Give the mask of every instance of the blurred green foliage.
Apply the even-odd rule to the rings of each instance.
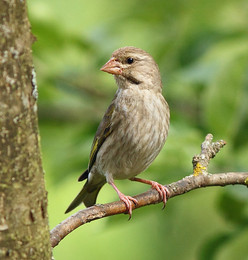
[[[143,1],[133,0],[119,1],[107,0],[103,1],[63,0],[36,0],[28,2],[29,14],[33,33],[38,38],[33,47],[33,51],[39,89],[39,120],[43,158],[49,201],[50,226],[53,227],[66,217],[63,212],[82,186],[76,179],[87,166],[90,149],[94,134],[103,114],[111,100],[116,89],[115,82],[111,76],[99,71],[100,67],[107,61],[113,51],[120,47],[130,45],[142,48],[151,53],[159,65],[164,84],[164,94],[170,106],[171,112],[171,126],[168,140],[162,152],[152,165],[142,176],[164,183],[175,181],[192,173],[191,159],[193,155],[199,152],[201,143],[208,132],[212,133],[215,139],[226,139],[227,145],[211,163],[210,172],[247,171],[248,165],[248,2],[244,0],[205,0]],[[161,211],[161,205],[152,206],[134,211],[132,220],[128,222],[128,217],[124,215],[97,221],[78,229],[64,239],[54,251],[56,260],[73,259],[161,259],[226,259],[248,259],[248,215],[247,188],[235,186],[222,188],[218,187],[198,190],[169,201],[165,211]],[[144,185],[122,181],[116,184],[125,194],[134,195],[149,189]],[[118,199],[112,188],[105,185],[99,196],[99,203],[109,202]]]

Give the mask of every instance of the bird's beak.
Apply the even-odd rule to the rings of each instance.
[[[113,57],[99,70],[115,75],[121,75],[122,73],[121,63]]]

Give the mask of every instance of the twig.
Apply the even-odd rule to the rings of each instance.
[[[205,141],[202,143],[201,148],[201,153],[199,154],[194,156],[192,160],[193,166],[193,171],[195,176],[199,175],[200,174],[208,174],[208,165],[210,161],[210,159],[214,158],[215,156],[220,150],[222,148],[226,145],[226,142],[224,140],[220,140],[216,142],[212,142],[213,138],[213,134],[209,134],[205,137]]]
[[[167,199],[180,195],[195,189],[210,186],[222,186],[239,184],[248,186],[248,172],[234,172],[214,174],[207,174],[207,167],[210,159],[214,157],[219,150],[226,144],[223,140],[213,143],[212,142],[212,136],[210,133],[206,138],[202,145],[201,154],[194,156],[193,163],[194,175],[187,176],[181,180],[170,184],[166,186],[169,190],[170,193]],[[101,205],[96,205],[79,211],[66,219],[50,231],[50,238],[52,247],[57,246],[62,239],[78,227],[94,220],[122,213],[126,213],[126,207],[123,201],[119,201]],[[134,209],[153,204],[161,203],[161,198],[156,190],[150,189],[151,190],[133,197],[139,202]]]

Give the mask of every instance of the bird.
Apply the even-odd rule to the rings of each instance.
[[[77,180],[79,181],[87,180],[82,189],[67,209],[65,213],[69,212],[75,208],[83,202],[87,208],[88,207],[95,205],[98,194],[103,185],[107,183],[111,185],[117,193],[119,197],[125,204],[130,219],[132,215],[132,209],[138,205],[138,201],[133,197],[125,195],[119,190],[115,184],[115,180],[128,179],[132,181],[136,181],[150,185],[159,192],[160,197],[165,206],[169,192],[168,188],[154,181],[137,178],[136,176],[145,170],[154,160],[162,149],[167,138],[170,120],[170,112],[168,104],[162,94],[162,84],[159,67],[150,54],[143,50],[132,46],[128,46],[120,48],[113,52],[111,58],[100,70],[113,75],[117,84],[118,88],[112,101],[105,113],[99,125],[95,135],[91,149],[88,167]]]

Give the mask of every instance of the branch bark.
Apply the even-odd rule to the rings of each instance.
[[[79,211],[66,219],[50,231],[50,238],[52,247],[57,246],[62,239],[74,230],[80,226],[95,220],[110,216],[119,214],[126,213],[126,208],[125,204],[121,201],[119,201],[101,205],[96,205]],[[169,199],[168,200],[176,196],[178,196],[193,190],[200,188],[212,186],[220,186],[235,185],[239,184],[248,186],[248,172],[228,172],[230,173],[225,173],[202,175],[195,176],[193,175],[188,176],[183,179],[165,186],[170,190],[170,196],[166,198]],[[156,190],[151,189],[144,193],[143,193],[133,197],[138,200],[138,205],[132,210],[142,207],[153,204],[161,203],[161,198]]]
[[[215,156],[226,143],[225,141],[221,140],[216,142],[212,142],[213,138],[212,134],[208,134],[201,146],[201,153],[194,156],[192,161],[194,174],[186,177],[176,182],[166,185],[169,191],[168,200],[176,196],[181,195],[195,189],[211,186],[244,185],[248,186],[248,172],[234,172],[214,174],[209,174],[207,170],[210,159],[214,158]],[[50,238],[52,247],[57,246],[62,239],[78,227],[94,220],[122,213],[126,213],[126,207],[124,202],[119,201],[101,205],[97,205],[81,210],[69,217],[50,231]],[[133,205],[133,210],[147,205],[160,203],[162,200],[157,191],[153,189],[133,197],[138,201],[138,205]]]
[[[213,142],[213,134],[208,134],[201,146],[201,150],[200,154],[194,156],[192,161],[193,165],[193,175],[188,176],[176,182],[166,185],[169,191],[169,195],[167,196],[167,200],[193,190],[205,187],[214,186],[221,186],[234,185],[238,184],[248,186],[248,172],[233,172],[213,174],[208,174],[208,165],[211,159],[226,145],[225,141],[221,140]],[[96,205],[79,211],[63,221],[50,231],[50,238],[52,247],[57,246],[61,240],[75,229],[85,224],[94,220],[106,217],[123,213],[126,213],[126,207],[123,201],[114,202],[102,205]],[[149,189],[151,190],[133,197],[138,201],[138,205],[133,205],[133,210],[139,208],[153,204],[160,203],[162,200],[157,191],[153,189]]]

